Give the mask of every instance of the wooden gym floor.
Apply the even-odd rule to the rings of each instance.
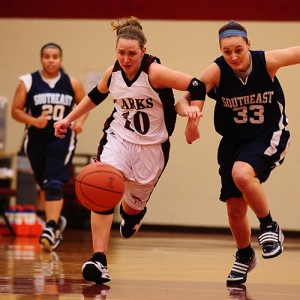
[[[81,272],[81,266],[91,255],[91,239],[89,230],[83,231],[67,229],[64,233],[64,241],[56,251],[51,253],[46,253],[41,250],[36,238],[19,238],[0,237],[0,300],[30,300],[45,299],[66,300],[70,299],[149,300],[182,300],[217,299],[280,300],[300,299],[300,238],[286,237],[284,244],[285,248],[283,254],[276,258],[268,260],[262,260],[255,236],[252,241],[259,258],[259,266],[248,275],[248,281],[245,286],[230,290],[226,286],[225,281],[233,263],[235,250],[231,236],[223,234],[185,233],[159,232],[142,230],[130,240],[121,239],[117,231],[113,231],[108,259],[110,274],[113,280],[105,285],[95,285],[82,279]]]

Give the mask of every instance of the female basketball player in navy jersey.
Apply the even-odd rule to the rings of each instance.
[[[205,87],[203,83],[189,75],[173,70],[161,65],[158,58],[146,53],[146,39],[138,19],[132,17],[128,19],[121,19],[111,24],[117,33],[116,47],[117,59],[114,65],[108,68],[97,85],[66,118],[54,124],[56,137],[64,137],[70,124],[80,116],[102,102],[110,92],[114,103],[114,110],[105,123],[104,134],[100,142],[97,160],[111,164],[122,172],[125,179],[125,190],[120,208],[122,220],[120,227],[120,233],[123,238],[129,238],[136,233],[146,212],[146,205],[154,188],[166,165],[169,157],[170,143],[169,139],[174,129],[176,118],[172,88],[183,91],[190,91],[192,99],[205,99]],[[82,270],[84,279],[100,284],[109,281],[110,277],[107,266],[106,254],[108,249],[110,230],[113,219],[113,210],[103,213],[91,212],[91,224],[94,254],[90,260],[83,265]]]
[[[60,243],[62,239],[62,232],[66,225],[66,220],[61,214],[63,203],[63,184],[68,181],[70,175],[69,171],[76,145],[76,134],[81,132],[83,123],[86,115],[73,124],[65,139],[55,138],[53,126],[54,122],[63,118],[72,110],[74,105],[79,103],[85,94],[82,84],[76,79],[63,72],[61,68],[62,60],[62,50],[59,45],[52,43],[48,43],[41,48],[41,61],[42,69],[30,74],[27,74],[20,77],[20,82],[16,90],[12,106],[12,117],[19,122],[26,124],[26,135],[24,144],[24,148],[30,162],[37,183],[41,189],[41,195],[45,202],[46,225],[40,238],[40,242],[44,250],[50,251],[56,248]]]
[[[286,66],[300,63],[300,47],[294,47],[271,51],[251,51],[246,29],[238,23],[231,21],[219,30],[219,43],[222,56],[216,59],[199,77],[205,84],[209,96],[216,100],[214,121],[216,130],[222,137],[218,151],[219,172],[221,177],[222,185],[220,200],[226,202],[229,224],[238,249],[233,267],[227,279],[227,284],[244,283],[247,279],[247,273],[257,265],[257,258],[251,246],[251,229],[247,215],[248,205],[259,219],[261,232],[258,236],[259,243],[262,247],[262,257],[266,259],[272,258],[281,254],[283,250],[282,244],[284,237],[278,223],[272,219],[269,206],[261,184],[267,180],[271,171],[282,163],[289,145],[290,134],[287,128],[287,118],[285,112],[285,101],[284,94],[276,75],[279,68]],[[190,117],[186,129],[186,140],[190,144],[199,137],[198,126],[199,116],[202,106],[193,104],[187,96],[177,103],[176,110],[180,115]]]

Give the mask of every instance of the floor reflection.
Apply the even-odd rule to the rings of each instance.
[[[101,285],[93,285],[87,286],[82,289],[82,295],[84,300],[91,299],[104,300],[108,298],[106,296],[108,295],[110,288],[108,285],[103,284]]]
[[[91,242],[86,232],[70,232],[64,236],[64,242],[58,250],[51,253],[42,251],[37,239],[27,238],[6,239],[0,236],[0,300],[69,300],[73,299],[86,300],[222,300],[283,300],[300,300],[300,273],[299,250],[299,240],[286,244],[284,255],[275,261],[261,261],[261,267],[252,273],[246,285],[226,286],[225,281],[229,264],[223,257],[232,255],[232,249],[228,245],[232,243],[223,237],[196,236],[195,238],[182,236],[149,236],[145,235],[128,241],[121,240],[119,236],[112,238],[112,245],[109,258],[112,281],[104,285],[95,285],[82,279],[81,270],[82,262],[90,253]]]
[[[252,300],[252,298],[251,297],[247,295],[247,289],[246,285],[240,284],[236,284],[238,285],[227,285],[227,289],[229,293],[229,297],[230,299],[239,300]]]

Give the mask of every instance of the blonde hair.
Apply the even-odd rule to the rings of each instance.
[[[141,24],[138,18],[132,16],[128,18],[119,18],[118,20],[110,22],[113,30],[116,30],[117,38],[116,44],[119,40],[121,38],[133,40],[137,40],[141,49],[143,49],[147,41],[147,40],[143,32]]]

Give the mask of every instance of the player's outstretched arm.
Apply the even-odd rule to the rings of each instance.
[[[61,138],[65,137],[65,135],[69,127],[75,120],[79,118],[83,115],[88,113],[91,109],[95,108],[96,106],[90,99],[87,95],[82,99],[82,100],[70,114],[68,114],[65,118],[54,123],[54,131],[55,129],[54,135],[57,137]]]

